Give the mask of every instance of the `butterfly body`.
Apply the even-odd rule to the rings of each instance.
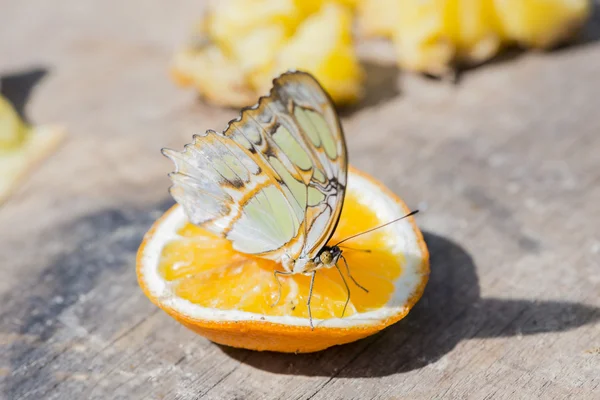
[[[281,260],[281,265],[285,271],[294,274],[308,274],[322,268],[331,268],[335,266],[339,260],[342,254],[341,249],[336,246],[324,246],[315,258],[299,258],[295,260],[288,256],[284,256]]]

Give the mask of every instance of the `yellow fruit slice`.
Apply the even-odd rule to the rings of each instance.
[[[28,129],[10,103],[2,96],[0,96],[0,152],[9,150],[17,147],[22,144],[23,140],[24,140]]]
[[[355,103],[362,95],[362,83],[364,74],[353,45],[352,34],[352,13],[348,8],[335,3],[328,3],[322,7],[320,11],[307,19],[299,26],[297,32],[283,47],[276,57],[275,65],[269,77],[278,75],[290,69],[302,70],[313,74],[337,104]],[[263,83],[262,91],[271,86],[270,78]]]
[[[32,167],[55,148],[64,135],[63,128],[49,126],[35,127],[30,127],[25,124],[7,100],[0,96],[0,204],[7,198],[11,191]]]
[[[193,86],[210,101],[217,104],[239,107],[251,105],[257,97],[266,94],[272,83],[272,79],[289,69],[303,70],[313,73],[338,104],[352,103],[358,100],[362,93],[363,72],[354,49],[352,34],[352,6],[355,0],[346,0],[342,2],[330,2],[319,0],[229,0],[214,4],[200,26],[201,45],[192,46],[176,54],[171,72],[175,81],[183,86]]]
[[[288,34],[293,32],[304,16],[302,12],[297,6],[295,0],[222,0],[217,2],[213,2],[206,21],[207,33],[211,39],[224,48],[229,49],[235,46],[237,42],[256,29],[271,26],[278,26],[286,30]]]
[[[366,36],[379,36],[391,38],[394,34],[396,29],[401,11],[400,0],[359,0],[357,7],[357,16],[361,33]]]
[[[586,21],[591,12],[592,6],[590,0],[494,0],[495,7],[505,36],[526,47],[545,48],[554,46],[573,36]]]
[[[256,94],[245,77],[242,67],[233,59],[225,55],[222,49],[211,43],[206,43],[201,46],[179,52],[174,59],[171,74],[173,80],[182,87],[192,86],[196,88],[199,93],[215,104],[226,106],[244,107],[256,101]]]
[[[239,64],[245,74],[252,74],[253,72],[271,68],[277,53],[288,39],[284,28],[279,25],[271,25],[269,26],[261,27],[253,30],[239,39],[231,45],[231,51],[234,59],[239,60]]]
[[[344,243],[349,248],[342,248],[353,278],[370,292],[366,293],[352,282],[342,262],[340,266],[350,287],[350,302],[344,317],[340,318],[348,294],[336,268],[319,270],[316,275],[311,307],[315,329],[310,329],[307,306],[309,277],[303,275],[281,276],[281,298],[277,303],[279,288],[272,272],[281,269],[278,263],[234,252],[229,242],[188,223],[182,208],[176,205],[157,221],[146,235],[138,252],[137,273],[140,286],[151,300],[170,315],[191,329],[217,343],[249,349],[288,352],[310,352],[357,340],[377,332],[404,317],[421,296],[429,275],[429,255],[421,234],[412,217]],[[349,175],[348,190],[340,222],[330,244],[356,233],[364,231],[403,215],[409,211],[402,201],[368,175],[351,168]]]
[[[436,0],[419,2],[412,0],[399,0],[400,12],[394,36],[394,41],[398,54],[399,64],[404,68],[437,75],[443,75],[453,68],[453,63],[470,64],[482,62],[496,55],[499,50],[502,41],[496,19],[492,0]]]
[[[556,45],[565,40],[571,38],[584,23],[590,13],[590,0],[377,0],[372,3],[367,2],[358,9],[363,12],[361,17],[363,28],[367,33],[392,36],[397,53],[399,65],[403,68],[436,75],[443,75],[452,70],[455,64],[468,65],[480,63],[493,57],[498,53],[502,46],[517,43],[525,47],[546,48]]]

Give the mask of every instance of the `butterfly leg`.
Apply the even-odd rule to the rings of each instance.
[[[344,276],[341,270],[337,264],[336,262],[335,266],[338,271],[347,291],[347,296],[342,313],[340,318],[343,318],[348,304],[350,300],[350,289]]]
[[[312,271],[309,289],[309,293],[307,302],[307,306],[309,317],[310,325],[312,330],[314,330],[313,319],[312,321],[311,302],[313,289],[316,272],[316,270]]]
[[[292,273],[290,272],[279,271],[275,270],[274,273],[274,277],[278,285],[278,294],[277,301],[274,302],[270,307],[274,307],[280,302],[281,298],[282,286],[280,281],[278,277],[278,275],[292,275]]]
[[[341,257],[344,262],[346,269],[348,275],[354,283],[354,284],[363,290],[367,293],[369,292],[368,289],[367,289],[358,283],[353,277],[350,272],[350,270],[347,261],[344,256],[341,256]]]

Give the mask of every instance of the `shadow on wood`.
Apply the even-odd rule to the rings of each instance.
[[[380,105],[398,96],[400,93],[398,78],[400,71],[395,65],[385,65],[370,61],[363,61],[362,65],[365,71],[364,96],[358,103],[352,106],[339,108],[339,112],[342,117],[347,117],[359,111]]]
[[[26,117],[25,108],[33,89],[47,73],[49,69],[37,67],[21,71],[21,72],[5,75],[0,78],[0,93],[8,99],[22,119],[27,122],[32,122]]]
[[[372,377],[390,375],[421,368],[443,357],[461,341],[474,338],[510,337],[540,333],[564,331],[600,320],[600,309],[576,303],[493,299],[481,299],[476,268],[470,255],[459,245],[443,237],[426,233],[425,237],[432,256],[432,273],[423,298],[405,319],[379,334],[351,344],[339,346],[317,353],[297,355],[250,351],[219,346],[223,353],[256,368],[280,374],[350,377]],[[82,218],[52,232],[56,242],[72,243],[64,254],[50,262],[40,273],[2,297],[4,308],[0,320],[0,333],[32,338],[32,341],[14,341],[5,345],[5,360],[13,372],[6,380],[1,391],[9,398],[18,398],[39,383],[53,380],[52,361],[62,353],[48,344],[59,328],[66,329],[56,318],[98,285],[99,280],[124,275],[134,262],[135,254],[142,237],[153,221],[174,202],[169,199],[150,208],[136,209],[132,208],[103,210]],[[102,324],[115,324],[117,321],[105,320]],[[49,360],[44,363],[37,366],[37,360]],[[105,307],[101,302],[94,307]]]
[[[584,27],[580,36],[581,38],[579,44],[588,44],[600,40],[600,2],[596,0],[592,2],[592,11],[591,16],[588,21]]]
[[[3,308],[0,317],[0,335],[35,338],[28,341],[17,340],[6,343],[2,348],[4,352],[2,361],[13,370],[0,387],[0,392],[10,399],[19,398],[38,384],[52,378],[51,363],[33,367],[37,360],[42,360],[54,351],[51,337],[64,325],[58,321],[58,316],[79,301],[98,284],[99,280],[111,275],[121,275],[128,268],[135,264],[135,254],[144,234],[156,218],[174,203],[170,198],[149,209],[105,209],[81,218],[51,232],[52,238],[42,236],[39,243],[56,241],[62,243],[68,251],[48,264],[40,273],[0,298]]]
[[[377,335],[351,344],[334,347],[318,353],[294,355],[265,352],[261,353],[220,346],[224,353],[254,367],[274,373],[317,376],[358,377],[372,377],[389,375],[418,369],[438,360],[453,349],[460,341],[475,338],[513,337],[539,333],[558,332],[574,328],[600,320],[600,309],[581,304],[555,301],[543,301],[491,299],[481,298],[476,268],[470,255],[458,244],[437,235],[426,233],[425,238],[431,253],[431,277],[424,296],[406,318]]]

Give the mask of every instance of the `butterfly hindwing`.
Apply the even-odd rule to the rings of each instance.
[[[171,194],[183,206],[190,221],[230,240],[236,250],[277,260],[284,253],[293,258],[314,257],[332,235],[340,215],[345,191],[347,168],[347,157],[343,133],[332,102],[314,78],[302,72],[291,72],[277,78],[269,96],[261,98],[256,106],[244,110],[239,118],[231,122],[222,134],[211,131],[199,136],[181,152],[166,150],[165,154],[176,163],[176,171],[170,175],[173,182]]]

